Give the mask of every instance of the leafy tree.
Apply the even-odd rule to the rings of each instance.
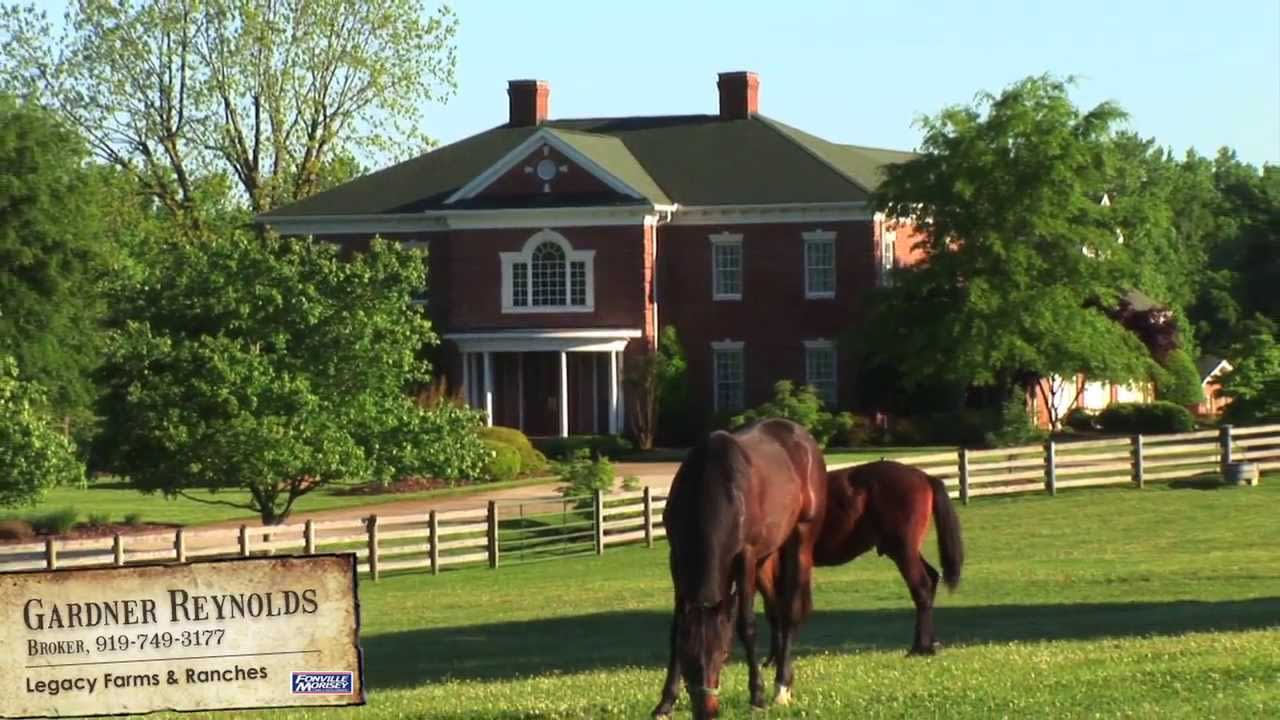
[[[24,376],[49,390],[52,410],[60,415],[86,415],[95,394],[90,375],[98,354],[102,308],[97,286],[105,265],[94,174],[82,164],[85,154],[82,141],[52,115],[38,106],[0,95],[0,352],[13,356]]]
[[[324,189],[357,173],[353,155],[405,153],[430,143],[422,131],[425,103],[447,98],[454,86],[456,18],[447,5],[430,14],[415,0],[293,0],[277,3],[218,0],[77,0],[69,5],[61,32],[55,32],[46,15],[35,6],[10,5],[0,10],[0,40],[7,50],[0,58],[0,75],[13,90],[43,98],[88,138],[96,155],[130,173],[149,194],[189,225],[202,225],[206,204],[219,202],[225,181],[233,181],[250,210],[256,213]]]
[[[114,332],[103,376],[109,390],[102,408],[108,430],[101,437],[101,458],[111,469],[127,474],[138,489],[242,506],[196,490],[248,489],[248,505],[267,525],[285,520],[298,497],[331,483],[372,481],[385,483],[408,474],[431,474],[442,478],[477,477],[488,456],[476,433],[481,421],[477,412],[443,403],[423,410],[407,394],[427,379],[428,367],[417,357],[423,346],[437,342],[429,321],[408,299],[425,281],[421,255],[377,239],[368,252],[344,261],[333,245],[239,234],[198,243],[173,242],[139,278],[126,278],[113,291],[123,324]]]
[[[693,434],[690,418],[687,362],[675,325],[667,325],[660,334],[657,352],[658,357],[657,376],[658,434],[669,442],[680,443],[688,441]]]
[[[1273,326],[1268,328],[1269,323],[1260,322],[1253,325],[1252,332],[1236,345],[1232,353],[1233,370],[1225,375],[1221,382],[1221,392],[1231,401],[1226,405],[1223,415],[1225,421],[1236,423],[1280,422],[1280,343],[1275,339]]]
[[[69,440],[56,430],[52,421],[45,411],[47,399],[42,386],[19,378],[16,362],[10,357],[0,356],[0,507],[35,503],[48,488],[77,481],[84,478],[84,467],[77,458]]]
[[[1067,83],[1044,75],[1019,81],[997,96],[983,93],[974,105],[949,107],[936,116],[922,120],[924,136],[919,156],[888,168],[873,202],[890,218],[910,218],[924,235],[919,244],[925,262],[896,272],[894,287],[884,292],[872,314],[867,345],[878,349],[880,360],[898,364],[908,383],[945,379],[1009,389],[1032,378],[1088,373],[1089,377],[1121,382],[1148,377],[1153,363],[1139,339],[1106,314],[1141,277],[1131,248],[1146,243],[1150,229],[1143,224],[1153,215],[1140,185],[1102,201],[1117,179],[1116,126],[1126,115],[1110,102],[1081,113],[1068,98]],[[1045,406],[1057,407],[1053,397],[1043,397]]]
[[[825,410],[821,399],[811,385],[796,386],[791,380],[780,380],[774,384],[774,399],[731,418],[730,427],[737,428],[771,417],[780,417],[790,419],[808,430],[821,447],[826,447],[833,437],[845,437],[855,427],[855,420],[850,412],[834,414]]]

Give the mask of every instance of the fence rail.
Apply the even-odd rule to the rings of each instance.
[[[373,515],[361,519],[307,522],[281,526],[191,530],[70,540],[50,538],[40,542],[0,546],[0,573],[23,570],[110,566],[224,557],[353,552],[360,570],[376,580],[385,572],[423,571],[438,574],[444,569],[534,562],[588,554],[602,554],[610,547],[642,543],[649,547],[666,536],[661,517],[667,499],[646,487],[641,491],[578,497],[489,501],[485,507],[402,515]],[[1280,470],[1280,428],[1279,424],[1157,436],[1140,436],[984,450],[963,449],[894,458],[941,478],[951,496],[966,504],[974,497],[1001,495],[1122,484],[1143,487],[1146,481],[1177,479],[1224,471],[1227,463],[1247,460],[1263,471]],[[849,467],[857,463],[831,464],[828,469]]]

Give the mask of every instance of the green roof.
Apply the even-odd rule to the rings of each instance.
[[[447,209],[446,200],[460,188],[495,164],[541,129],[545,129],[654,204],[713,205],[809,203],[863,201],[879,183],[883,166],[911,158],[911,153],[833,143],[760,115],[729,121],[714,115],[672,116],[551,120],[537,127],[497,127],[266,213],[265,217],[399,213]],[[637,202],[620,194],[616,197],[572,198],[549,196],[513,199],[512,204],[566,204]]]

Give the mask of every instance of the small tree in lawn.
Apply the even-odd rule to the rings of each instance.
[[[896,271],[894,286],[881,293],[867,329],[867,346],[879,349],[879,360],[897,365],[910,383],[942,378],[1009,390],[1028,377],[1071,377],[1082,371],[1092,378],[1123,382],[1149,378],[1153,362],[1138,338],[1106,314],[1139,278],[1132,248],[1146,242],[1146,198],[1139,190],[1101,202],[1116,180],[1115,128],[1125,114],[1109,102],[1082,113],[1068,99],[1066,83],[1044,76],[1019,81],[998,96],[983,94],[975,105],[952,107],[922,122],[925,133],[920,153],[914,159],[889,167],[875,197],[876,208],[892,218],[910,219],[922,233],[923,263]],[[1036,383],[1046,407],[1060,408],[1046,383]]]
[[[250,508],[268,525],[285,520],[299,497],[329,484],[345,482],[387,482],[407,474],[428,474],[445,478],[477,476],[487,455],[475,432],[481,421],[476,413],[446,405],[423,409],[407,393],[427,378],[428,369],[418,353],[436,339],[423,312],[410,304],[410,295],[425,285],[422,256],[379,240],[366,252],[344,261],[330,244],[243,235],[171,245],[142,276],[112,289],[122,324],[114,333],[104,375],[109,391],[102,408],[108,430],[101,438],[102,455],[140,489]],[[241,504],[203,491],[247,489],[250,500]]]
[[[49,487],[76,482],[84,477],[84,467],[76,457],[70,441],[60,432],[46,412],[48,406],[45,392],[39,385],[19,379],[16,361],[7,356],[0,356],[0,508],[35,503]]]

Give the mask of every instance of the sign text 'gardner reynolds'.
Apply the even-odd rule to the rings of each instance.
[[[308,705],[347,705],[363,703],[353,556],[347,555],[217,561],[183,565],[0,574],[0,718],[149,712],[158,709],[200,710]]]

